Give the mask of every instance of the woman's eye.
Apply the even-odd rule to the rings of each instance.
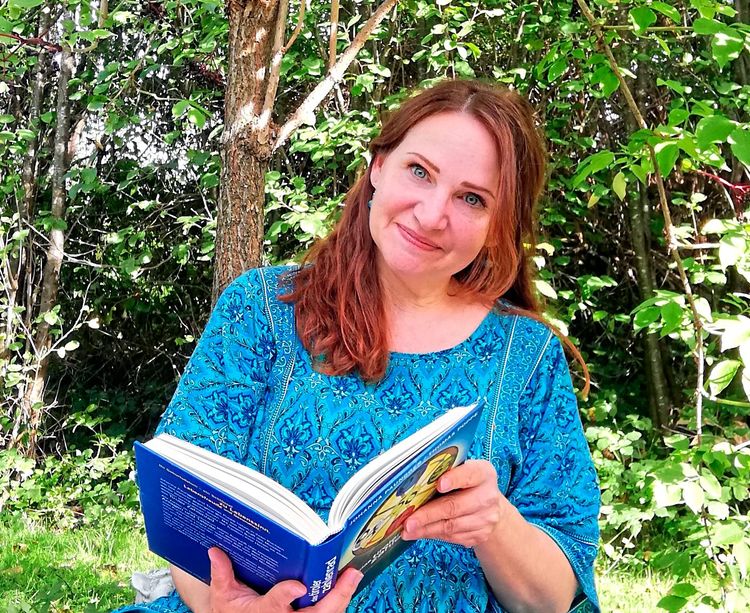
[[[484,200],[478,195],[474,193],[469,193],[464,196],[465,202],[471,206],[478,207],[484,206]]]
[[[428,177],[428,174],[425,168],[420,165],[415,163],[410,166],[413,175],[420,179],[424,179]]]

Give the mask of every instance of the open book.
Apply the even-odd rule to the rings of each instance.
[[[296,579],[305,584],[309,592],[294,604],[305,607],[318,601],[334,586],[338,574],[351,565],[364,573],[359,590],[411,544],[400,539],[401,528],[407,517],[436,494],[437,480],[442,474],[465,460],[480,417],[479,404],[449,410],[429,424],[373,459],[346,482],[333,501],[327,525],[307,504],[283,486],[256,471],[164,433],[144,444],[136,443],[137,476],[149,547],[153,552],[205,582],[210,582],[210,563],[206,552],[212,545],[223,549],[232,560],[236,577],[262,593],[283,579]]]

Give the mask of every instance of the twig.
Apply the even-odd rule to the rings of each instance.
[[[328,70],[330,71],[336,63],[336,48],[339,12],[339,0],[332,0],[331,6],[330,29],[329,54]]]
[[[280,78],[281,64],[284,52],[284,38],[289,5],[289,0],[281,0],[279,5],[268,79],[266,83],[266,91],[262,110],[257,121],[258,138],[259,142],[265,144],[271,137],[270,133],[271,117]]]
[[[648,148],[658,192],[660,204],[665,223],[664,232],[669,252],[677,268],[686,296],[691,308],[695,333],[695,357],[697,368],[697,380],[695,388],[697,440],[699,444],[702,437],[703,384],[705,364],[702,333],[703,329],[689,280],[673,234],[673,226],[663,179],[658,165],[654,148],[648,143]],[[598,43],[608,59],[610,67],[619,81],[620,89],[626,100],[629,108],[640,128],[648,130],[649,128],[638,107],[627,84],[624,79],[611,49],[607,43],[603,34],[602,25],[598,23],[585,0],[576,0],[579,6],[595,33]]]
[[[292,45],[298,36],[302,29],[304,23],[304,19],[306,7],[306,0],[300,0],[300,5],[297,24],[289,40],[284,47],[281,54],[285,54]]]
[[[646,28],[640,29],[638,33],[647,32],[656,32],[673,31],[677,32],[686,31],[693,31],[693,26],[652,26]],[[601,25],[601,30],[618,31],[635,31],[635,26],[625,25]]]
[[[37,46],[41,47],[48,51],[61,52],[63,48],[59,45],[45,40],[41,37],[23,37],[19,35],[11,33],[0,33],[0,36],[10,38],[16,40],[22,44],[22,45]]]
[[[323,80],[318,84],[280,129],[273,147],[274,151],[283,145],[295,129],[309,116],[313,114],[315,109],[331,90],[334,84],[342,79],[345,70],[354,59],[367,40],[374,29],[385,17],[398,0],[385,0],[362,27],[350,45],[342,54]]]
[[[720,247],[720,243],[698,243],[696,244],[676,244],[675,247],[681,250],[696,250],[711,249],[715,249]]]

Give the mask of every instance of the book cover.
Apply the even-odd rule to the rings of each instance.
[[[333,587],[340,572],[353,565],[364,574],[359,591],[412,543],[400,539],[401,528],[407,517],[436,494],[437,480],[445,472],[465,460],[482,411],[477,405],[464,419],[384,476],[377,487],[350,514],[342,530],[316,545],[292,532],[250,505],[238,500],[204,478],[186,470],[140,443],[135,445],[138,482],[149,547],[153,552],[206,583],[210,583],[210,562],[206,551],[213,546],[221,548],[232,561],[237,578],[263,594],[281,580],[296,579],[307,585],[308,593],[295,603],[296,607],[308,606],[318,601]]]

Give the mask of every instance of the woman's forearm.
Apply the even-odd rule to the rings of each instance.
[[[503,497],[503,519],[488,540],[474,548],[488,582],[495,596],[504,608],[515,613],[531,611],[564,612],[568,611],[576,592],[577,581],[569,562],[554,540],[540,529],[526,521],[512,504]]]
[[[177,567],[170,565],[170,569],[174,584],[176,589],[183,601],[193,613],[210,613],[210,605],[209,586]]]

